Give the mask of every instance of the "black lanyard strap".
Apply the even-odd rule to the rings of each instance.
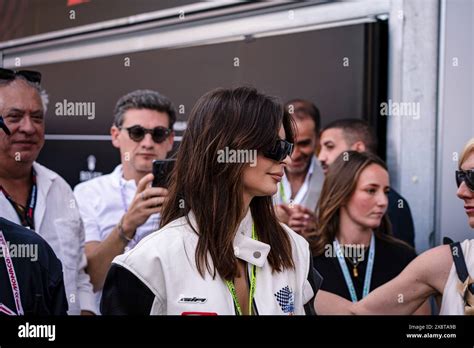
[[[20,220],[22,225],[30,228],[34,230],[35,229],[34,218],[34,211],[36,206],[37,200],[37,192],[36,173],[32,168],[32,176],[31,174],[32,185],[27,202],[26,208],[24,207],[13,200],[13,199],[3,187],[4,186],[0,185],[0,190],[11,204],[15,210]]]

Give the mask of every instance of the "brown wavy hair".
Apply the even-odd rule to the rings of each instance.
[[[316,231],[310,238],[310,243],[314,257],[324,254],[325,246],[334,241],[339,230],[340,216],[340,211],[341,207],[348,203],[355,190],[361,174],[365,168],[372,164],[376,164],[388,171],[385,163],[376,155],[368,152],[346,151],[341,153],[331,166],[330,166],[323,185],[317,207],[317,211],[318,219]],[[382,218],[381,223],[374,231],[377,238],[393,243],[403,245],[411,249],[411,246],[404,242],[393,237],[391,229],[391,224],[386,213]]]
[[[197,228],[195,232],[199,237],[195,257],[198,270],[203,278],[206,270],[215,278],[217,272],[223,279],[230,280],[238,275],[237,260],[234,254],[233,241],[238,227],[243,217],[243,171],[249,163],[218,163],[218,151],[226,147],[237,150],[253,150],[261,151],[273,145],[278,138],[279,130],[283,124],[286,134],[286,140],[293,142],[293,125],[289,116],[284,113],[282,105],[275,98],[259,93],[255,88],[245,87],[232,89],[216,89],[205,94],[197,101],[190,114],[187,127],[177,154],[176,164],[171,175],[169,187],[169,198],[162,211],[161,227],[176,219],[185,216],[189,224],[188,214],[191,210],[196,218]],[[271,196],[253,197],[250,208],[259,240],[272,246],[267,260],[275,272],[287,268],[294,268],[291,246],[288,234],[279,223],[275,214]],[[208,257],[212,258],[212,266]]]

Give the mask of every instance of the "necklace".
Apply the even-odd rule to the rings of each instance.
[[[356,279],[358,276],[358,270],[357,268],[359,264],[362,260],[357,260],[357,257],[353,258],[354,257],[348,258],[346,257],[349,261],[351,264],[353,268],[353,275]]]
[[[336,254],[347,286],[351,297],[352,302],[358,302],[357,296],[353,282],[348,270],[347,264],[339,243],[337,238],[333,241],[333,245],[336,251]],[[373,234],[372,234],[370,242],[369,252],[368,257],[367,268],[365,273],[364,284],[362,295],[362,299],[369,294],[374,262],[375,254],[375,238]]]
[[[359,250],[358,246],[346,245],[344,245],[345,253],[345,257],[351,264],[354,278],[357,278],[359,274],[358,271],[358,266],[364,258],[363,256],[365,252],[363,247],[361,252],[362,256],[357,254],[358,248]],[[350,251],[347,250],[349,249]]]

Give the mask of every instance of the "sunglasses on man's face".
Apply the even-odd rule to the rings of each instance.
[[[263,155],[267,158],[271,159],[275,161],[280,162],[283,160],[292,153],[293,149],[293,144],[285,140],[281,139],[277,139],[277,140],[274,145],[270,148],[266,150],[262,151]]]
[[[456,182],[458,187],[460,186],[463,181],[464,181],[466,185],[470,190],[474,192],[474,170],[465,170],[467,171],[460,170],[456,170]]]
[[[138,125],[137,125],[123,129],[127,130],[130,138],[135,142],[139,142],[143,140],[146,134],[151,134],[152,138],[155,143],[161,143],[166,140],[171,133],[171,129],[160,126],[152,129],[148,129]],[[119,129],[122,129],[120,126]]]
[[[38,83],[38,85],[41,81],[41,77],[42,77],[41,73],[37,71],[27,70],[21,70],[17,71],[8,69],[0,68],[0,80],[14,80],[17,76],[21,76],[25,78],[27,80],[34,83]]]

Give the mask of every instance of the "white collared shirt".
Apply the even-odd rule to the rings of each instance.
[[[80,214],[84,223],[85,233],[85,243],[96,241],[101,242],[106,239],[117,225],[122,217],[128,209],[136,193],[137,188],[135,180],[125,180],[123,177],[122,165],[118,165],[112,173],[95,178],[79,184],[74,188],[74,192],[78,205]],[[140,240],[158,229],[160,221],[160,214],[152,214],[144,224],[138,227],[132,241],[129,242],[125,248],[125,252],[135,247]],[[102,292],[98,290],[95,294],[96,307],[99,308]]]
[[[80,314],[80,310],[87,310],[96,313],[98,312],[89,275],[85,271],[87,263],[84,251],[84,229],[72,190],[65,180],[56,173],[34,161],[33,168],[36,173],[36,179],[38,191],[36,206],[34,213],[35,231],[46,240],[62,263],[66,293],[69,307],[68,314]],[[22,224],[15,210],[3,193],[0,193],[0,216],[17,224]]]
[[[302,186],[301,187],[292,201],[295,204],[301,204],[305,198],[309,190],[309,183],[313,174],[315,163],[316,156],[312,156],[309,168]],[[285,173],[279,186],[278,195],[279,203],[288,204],[290,199],[292,196],[291,185]],[[283,199],[286,198],[286,200]]]
[[[136,193],[137,188],[134,180],[125,180],[123,177],[122,165],[118,165],[113,172],[79,184],[74,188],[74,193],[79,206],[79,210],[85,226],[85,242],[98,241],[100,242],[106,239],[119,222],[128,209]],[[159,228],[160,218],[160,214],[153,214],[149,218],[143,225],[139,226],[133,239],[127,246],[125,251],[131,249],[143,238]]]
[[[292,200],[291,198],[292,194],[291,185],[285,173],[282,180],[278,186],[278,190],[273,197],[273,201],[275,205],[282,204],[289,204],[289,203],[301,205],[311,210],[315,210],[323,184],[324,176],[321,166],[315,155],[313,155],[303,184]]]
[[[145,238],[132,250],[115,258],[112,267],[118,267],[133,274],[135,281],[141,281],[142,287],[127,283],[127,296],[134,295],[134,289],[143,289],[143,284],[154,297],[153,301],[145,314],[158,315],[180,315],[184,313],[213,313],[221,315],[236,315],[233,299],[223,279],[217,274],[215,279],[207,270],[203,278],[198,272],[195,260],[195,254],[198,241],[198,237],[184,216],[164,226],[161,230]],[[311,256],[307,241],[286,226],[282,224],[289,237],[295,268],[274,273],[267,259],[271,245],[250,238],[253,220],[249,211],[239,227],[233,242],[235,256],[247,262],[249,272],[252,265],[256,265],[256,289],[254,299],[256,314],[277,315],[305,314],[304,306],[314,297],[316,290],[308,279],[314,275],[311,265]],[[108,307],[110,297],[123,292],[109,291],[111,287],[123,287],[121,280],[116,283],[105,284],[104,290],[106,294],[105,313],[109,314],[114,309]],[[191,223],[197,231],[195,218],[192,211],[188,216]],[[121,298],[114,298],[112,302],[120,302]]]

